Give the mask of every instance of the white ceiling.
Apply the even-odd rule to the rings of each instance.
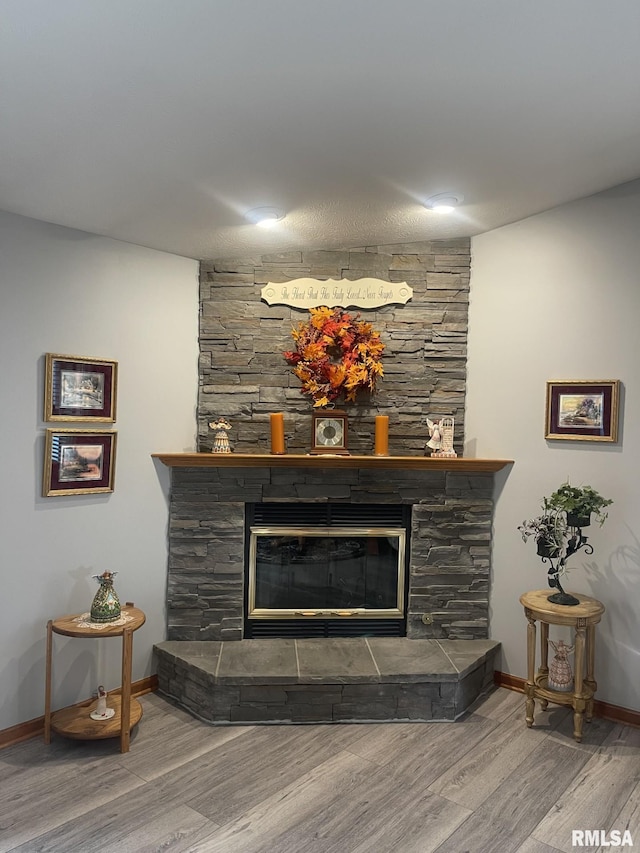
[[[640,2],[634,0],[223,0],[1,0],[0,9],[0,209],[195,258],[208,258],[302,247],[330,248],[473,235],[640,176]],[[271,232],[244,223],[245,211],[266,204],[286,209],[287,219]],[[448,189],[465,195],[464,205],[450,218],[426,211],[420,202]]]

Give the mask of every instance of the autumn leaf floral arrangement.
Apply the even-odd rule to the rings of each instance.
[[[291,331],[296,349],[282,353],[302,384],[301,393],[313,399],[314,408],[330,407],[342,398],[346,402],[353,402],[361,391],[373,392],[378,379],[384,375],[381,357],[385,347],[378,332],[367,322],[361,320],[359,314],[352,316],[341,308],[329,308],[324,306],[310,309],[310,319],[306,322],[301,322]]]

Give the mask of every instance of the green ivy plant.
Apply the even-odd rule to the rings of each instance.
[[[577,517],[589,519],[592,514],[601,527],[609,515],[603,510],[614,502],[610,499],[605,498],[589,485],[581,487],[572,486],[568,481],[563,484],[547,498],[543,498],[544,508],[567,513]]]
[[[537,552],[544,564],[548,564],[547,579],[549,587],[559,590],[547,599],[555,604],[570,606],[580,603],[577,598],[563,589],[561,579],[567,571],[567,560],[574,554],[583,549],[585,554],[593,554],[593,548],[584,534],[582,528],[590,524],[592,514],[602,526],[608,515],[603,510],[614,502],[602,496],[590,486],[574,487],[567,480],[549,497],[543,497],[541,514],[522,523],[518,528],[524,542],[533,537],[538,546]]]
[[[565,517],[560,511],[545,508],[543,514],[524,521],[518,527],[524,543],[531,537],[538,543],[544,543],[547,547],[551,556],[561,555],[568,540],[568,529]]]

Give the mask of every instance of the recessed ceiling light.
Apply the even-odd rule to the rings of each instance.
[[[259,207],[246,212],[245,217],[248,221],[261,227],[268,228],[285,218],[285,212],[275,207]]]
[[[453,212],[458,205],[462,202],[464,197],[460,193],[444,192],[430,197],[424,204],[427,208],[435,212],[444,214]]]

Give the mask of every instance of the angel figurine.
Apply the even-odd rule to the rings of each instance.
[[[427,425],[429,430],[430,438],[425,447],[431,448],[431,456],[438,457],[448,457],[455,458],[457,454],[453,447],[454,425],[454,417],[447,416],[436,422],[432,421],[427,417]]]
[[[115,710],[112,708],[108,708],[106,703],[107,699],[107,693],[104,686],[100,685],[98,688],[98,698],[96,708],[90,715],[91,719],[100,721],[101,720],[107,720],[112,718],[115,714]]]
[[[427,418],[427,425],[430,437],[425,446],[432,449],[432,455],[440,449],[442,445],[442,440],[440,422],[435,422]]]
[[[567,656],[574,650],[574,646],[569,646],[561,639],[556,643],[549,639],[549,643],[555,652],[554,657],[550,664],[548,675],[547,684],[550,689],[565,692],[573,690],[573,676],[570,664]]]
[[[232,427],[225,417],[221,417],[216,420],[209,423],[209,427],[215,431],[212,453],[232,453],[228,436],[228,432]]]

